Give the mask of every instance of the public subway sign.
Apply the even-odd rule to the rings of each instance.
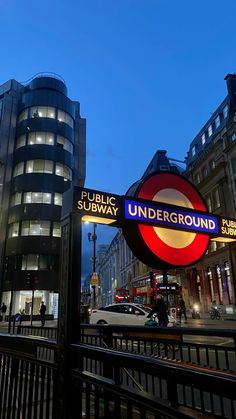
[[[89,221],[121,227],[127,243],[135,256],[148,266],[158,269],[168,269],[172,267],[181,267],[193,264],[203,257],[211,240],[227,242],[236,240],[236,220],[222,217],[209,213],[205,201],[195,187],[182,176],[169,172],[157,172],[131,186],[125,196],[121,196],[84,188],[74,188],[74,210],[79,211],[83,221]]]

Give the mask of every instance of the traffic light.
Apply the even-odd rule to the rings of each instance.
[[[151,270],[149,273],[150,281],[150,285],[153,290],[154,287],[154,274]]]

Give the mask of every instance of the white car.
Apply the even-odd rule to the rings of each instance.
[[[121,303],[119,304],[114,304],[99,308],[100,309],[93,309],[90,318],[90,324],[107,324],[138,325],[143,326],[148,319],[147,318],[150,309],[138,304],[128,303]]]

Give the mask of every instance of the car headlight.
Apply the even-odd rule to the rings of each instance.
[[[193,309],[197,311],[199,310],[199,305],[198,304],[194,304]]]

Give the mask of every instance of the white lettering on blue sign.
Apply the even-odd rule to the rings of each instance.
[[[174,210],[170,208],[164,206],[164,204],[158,206],[158,203],[154,204],[150,204],[137,202],[125,199],[125,219],[140,221],[173,228],[176,227],[185,230],[185,229],[208,233],[213,233],[217,234],[219,231],[218,225],[218,221],[216,217],[209,215],[205,215],[201,213],[195,212],[190,212],[176,209]]]

